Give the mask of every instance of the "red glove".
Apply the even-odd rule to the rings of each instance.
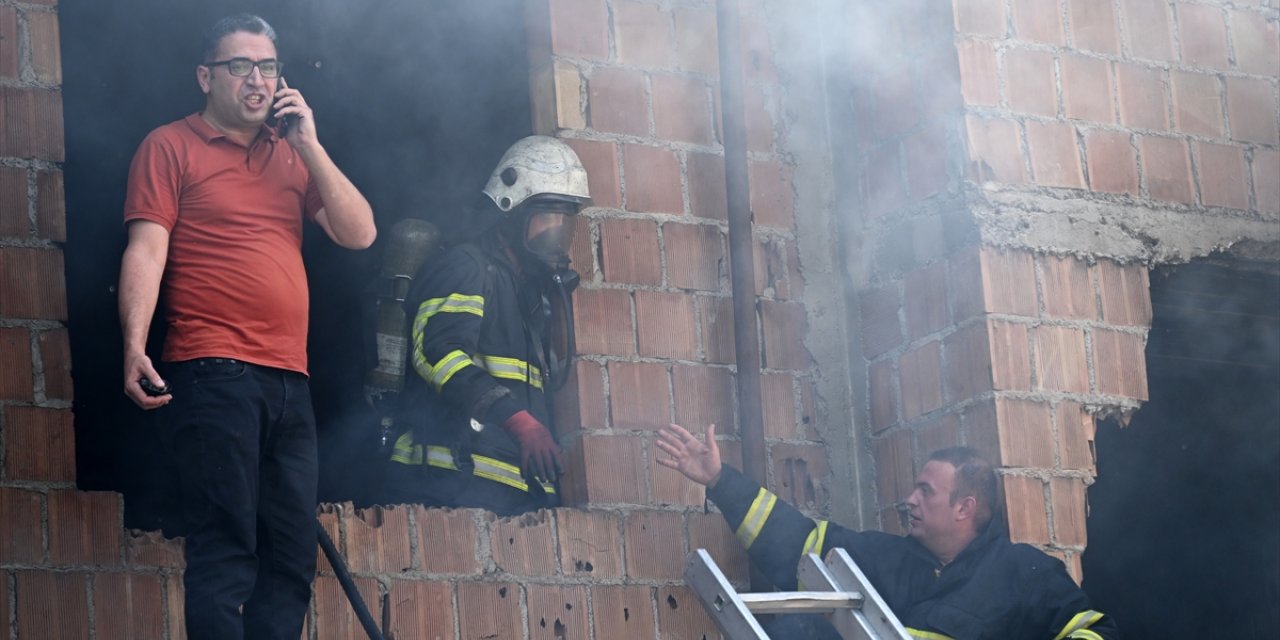
[[[526,410],[521,410],[506,420],[502,425],[505,431],[519,442],[521,451],[522,472],[526,478],[534,478],[554,482],[563,469],[561,453],[549,430]]]

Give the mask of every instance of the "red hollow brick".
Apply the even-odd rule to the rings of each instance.
[[[464,582],[457,585],[457,599],[459,614],[459,627],[463,638],[523,638],[524,615],[521,608],[520,585],[512,582]]]
[[[603,436],[587,435],[580,440],[581,452],[584,465],[585,499],[592,504],[624,503],[629,504],[641,504],[646,494],[645,479],[647,469],[641,439],[631,436]]]
[[[646,220],[622,219],[604,219],[600,225],[601,240],[600,257],[605,281],[643,284],[661,284],[662,273],[656,223]]]
[[[78,573],[66,573],[36,570],[14,571],[15,583],[14,589],[17,638],[30,638],[86,639],[90,637],[88,595],[86,590],[87,575]]]
[[[1052,433],[1050,408],[1045,404],[1038,402],[1005,398],[996,398],[996,412],[1001,454],[1001,464],[1005,466],[1052,469],[1055,465],[1055,445]]]
[[[726,181],[724,158],[718,155],[689,152],[687,156],[687,160],[690,206],[692,214],[698,217],[727,220]]]
[[[1086,357],[1084,332],[1074,328],[1043,325],[1035,328],[1033,333],[1037,379],[1037,389],[1078,393],[1089,393],[1088,363]]]
[[[1144,327],[1150,326],[1152,317],[1148,269],[1141,264],[1122,265],[1111,260],[1099,260],[1098,265],[1099,285],[1103,321],[1109,324]]]
[[[1274,19],[1269,20],[1265,14],[1253,11],[1230,9],[1229,18],[1235,60],[1240,70],[1248,73],[1271,77],[1280,76],[1280,32]]]
[[[588,80],[589,103],[588,107],[590,127],[607,132],[642,136],[648,134],[650,129],[646,91],[646,79],[644,74],[633,69],[610,68],[601,67],[594,70]]]
[[[826,445],[820,444],[800,444],[778,443],[770,448],[769,455],[776,484],[775,489],[780,498],[801,509],[822,512],[827,508],[829,500],[829,468]]]
[[[767,153],[773,150],[775,131],[772,113],[777,113],[780,109],[777,98],[771,93],[767,93],[765,88],[760,86],[744,86],[743,105],[744,111],[743,118],[747,136],[748,151]]]
[[[550,16],[550,27],[553,51],[558,54],[599,59],[606,59],[609,54],[608,38],[609,18],[605,0],[549,0]]]
[[[1053,117],[1057,115],[1057,92],[1054,74],[1054,62],[1053,55],[1045,52],[1022,49],[1008,49],[1004,55],[1005,79],[1008,93],[1007,97],[1010,108],[1015,111]]]
[[[126,566],[133,568],[185,568],[185,563],[182,539],[167,539],[158,531],[142,532],[131,529],[124,538]]]
[[[924,460],[932,453],[941,449],[962,445],[962,434],[959,416],[953,413],[943,413],[931,418],[914,429],[916,440],[915,459]]]
[[[626,515],[624,523],[624,534],[627,576],[632,579],[676,581],[682,578],[686,553],[684,546],[685,540],[684,520],[682,512],[646,510],[635,510]]]
[[[903,146],[906,161],[908,185],[911,197],[915,201],[923,200],[945,190],[949,179],[946,128],[940,123],[925,128],[905,140]]]
[[[630,211],[683,214],[684,208],[681,184],[681,170],[679,161],[674,152],[662,148],[640,145],[625,145],[623,150],[626,208]]]
[[[722,516],[717,513],[708,513],[694,511],[688,513],[689,550],[705,549],[725,574],[728,579],[737,583],[745,582],[748,576],[749,557]]]
[[[1183,63],[1195,66],[1228,69],[1227,35],[1221,7],[1178,2],[1176,5],[1179,47]]]
[[[1126,44],[1133,57],[1143,59],[1169,61],[1174,59],[1171,29],[1170,4],[1167,0],[1120,0],[1120,8],[1127,27],[1125,35]]]
[[[591,587],[594,637],[599,638],[651,638],[656,636],[656,621],[654,621],[652,588],[647,586],[621,586],[595,585]]]
[[[357,619],[337,579],[326,575],[321,575],[315,579],[313,587],[313,599],[316,615],[313,622],[317,637],[345,640],[358,640],[363,635]],[[354,577],[354,581],[362,599],[367,603],[377,603],[379,591],[378,583],[374,578]]]
[[[1054,539],[1058,545],[1073,547],[1084,547],[1087,543],[1087,534],[1086,519],[1087,513],[1086,484],[1079,478],[1054,477],[1050,479],[1050,492],[1052,499]]]
[[[993,37],[1003,37],[1006,33],[1006,16],[1005,7],[1006,3],[1002,0],[953,0],[955,28],[959,33]]]
[[[656,5],[623,1],[613,4],[613,26],[618,62],[623,64],[661,68],[670,68],[674,62],[674,28],[671,14]]]
[[[168,613],[167,637],[171,639],[182,640],[186,639],[185,630],[184,603],[184,587],[181,579],[175,577],[165,579],[165,590]]]
[[[871,116],[868,125],[872,131],[883,138],[891,138],[916,127],[921,117],[920,95],[916,91],[911,67],[908,63],[897,67],[887,69],[876,81],[875,91],[871,93]]]
[[[31,222],[29,215],[28,179],[26,169],[19,167],[0,167],[0,236],[7,237],[26,238],[31,236]]]
[[[1049,537],[1043,481],[1035,477],[1017,476],[1002,476],[1003,481],[1010,538],[1014,543],[1046,544],[1050,542]]]
[[[674,12],[677,64],[680,69],[712,76],[718,75],[718,40],[716,32],[716,18],[714,10],[697,7],[676,7]]]
[[[706,362],[720,364],[732,364],[736,361],[735,348],[735,331],[734,327],[732,298],[717,296],[702,296],[698,298],[700,313],[700,327],[702,334],[702,341]]]
[[[71,412],[67,410],[35,407],[12,406],[5,408],[5,479],[44,482],[75,482],[75,437]]]
[[[699,79],[673,75],[655,74],[650,79],[653,96],[653,112],[655,133],[658,138],[674,141],[706,145],[715,141],[710,90],[706,82]]]
[[[862,339],[865,356],[871,358],[882,354],[902,343],[903,335],[899,318],[899,310],[902,304],[897,284],[894,284],[880,288],[863,292],[859,297],[862,329]]]
[[[932,341],[916,349],[902,355],[899,362],[900,384],[904,419],[909,421],[943,406],[941,343],[937,341]]]
[[[72,400],[71,357],[67,330],[63,328],[41,331],[36,337],[42,363],[46,398]]]
[[[0,317],[51,320],[67,320],[67,311],[63,257],[61,249],[43,249],[16,247],[0,247],[0,289],[6,293],[0,297]]]
[[[1199,173],[1201,199],[1203,204],[1246,210],[1250,208],[1250,195],[1246,177],[1244,149],[1236,146],[1201,143],[1195,143]]]
[[[414,506],[413,519],[416,523],[417,546],[419,557],[416,564],[424,571],[431,573],[474,573],[481,570],[476,547],[476,526],[471,509],[443,509]]]
[[[668,283],[672,286],[684,289],[717,290],[721,288],[721,274],[727,272],[727,256],[722,232],[718,226],[675,223],[667,223],[662,226],[663,247],[667,270]]]
[[[1221,91],[1220,82],[1217,76],[1174,70],[1171,74],[1173,96],[1175,129],[1182,132],[1220,138],[1225,132],[1225,126],[1221,104]]]
[[[788,229],[795,225],[794,203],[795,195],[792,182],[794,171],[793,167],[776,162],[768,162],[751,162],[749,168],[750,193],[749,197],[752,214],[757,225],[768,226]]]
[[[1194,203],[1188,147],[1185,140],[1150,136],[1142,136],[1139,140],[1144,184],[1152,199],[1188,203]]]
[[[1165,74],[1164,70],[1123,63],[1116,63],[1117,91],[1121,123],[1127,126],[1146,129],[1165,130],[1169,128],[1168,106]]]
[[[577,154],[587,172],[592,207],[617,208],[621,206],[621,186],[617,145],[613,142],[581,140],[569,138],[564,140]]]
[[[585,354],[631,356],[636,353],[635,336],[632,320],[631,295],[628,291],[608,289],[582,289],[577,290],[574,295],[574,312],[578,353]]]
[[[734,421],[733,378],[729,370],[725,368],[702,366],[690,366],[676,364],[672,368],[674,394],[675,420],[678,424],[699,427],[711,424],[719,425],[721,434],[731,432]]]
[[[1000,438],[998,418],[994,399],[986,399],[970,404],[962,410],[964,440],[966,445],[975,449],[996,466],[1001,466],[1005,464],[1003,457],[1004,453]]]
[[[388,600],[391,622],[390,634],[397,638],[419,638],[435,640],[454,637],[454,616],[452,602],[452,586],[448,583],[434,583],[410,580],[391,580],[388,592]]]
[[[409,508],[373,507],[368,509],[344,511],[347,549],[347,561],[354,572],[395,574],[412,568],[410,549]]]
[[[34,383],[30,337],[29,331],[23,327],[0,327],[0,360],[6,363],[6,367],[0,367],[0,400],[11,400],[30,402],[34,399]]]
[[[1086,412],[1081,405],[1073,402],[1062,402],[1056,407],[1055,420],[1057,428],[1059,457],[1061,468],[1068,470],[1084,470],[1094,474],[1096,469],[1095,445],[1096,422],[1092,415]]]
[[[0,522],[4,523],[5,535],[0,538],[0,564],[41,564],[44,554],[42,512],[42,495],[38,492],[9,487],[0,487]],[[0,573],[0,582],[8,583]]]
[[[813,362],[804,342],[808,327],[806,309],[802,304],[767,300],[760,303],[760,324],[763,341],[762,354],[765,366],[769,368],[799,370],[807,369]]]
[[[1022,40],[1057,45],[1063,44],[1064,38],[1059,0],[1012,0],[1012,8],[1015,36]]]
[[[908,273],[903,282],[903,308],[909,340],[916,340],[945,328],[950,324],[950,314],[948,309],[946,273],[944,262]]]
[[[969,166],[967,174],[971,179],[981,183],[991,181],[1009,184],[1023,184],[1028,181],[1022,151],[1018,124],[1010,120],[994,118],[983,118],[966,114],[965,119]]]
[[[691,588],[684,586],[675,585],[658,587],[657,601],[659,632],[661,638],[673,640],[705,640],[719,638],[719,633],[713,620],[708,616],[697,595]]]
[[[974,397],[993,388],[993,373],[988,332],[985,324],[975,324],[958,331],[944,339],[945,360],[947,369],[946,381],[947,397],[953,403]]]
[[[551,511],[540,510],[508,518],[490,518],[489,523],[490,542],[493,561],[499,570],[516,575],[533,576],[550,576],[555,574],[556,564],[553,543]]]
[[[638,347],[640,356],[693,360],[697,359],[697,324],[695,320],[694,299],[692,295],[641,291],[635,293]]]
[[[611,362],[608,366],[612,423],[615,429],[637,430],[635,429],[656,430],[669,424],[671,420],[671,394],[666,365],[653,363]]]
[[[0,6],[0,77],[16,80],[20,78],[20,44],[21,40],[17,18],[17,9],[11,6]]]
[[[529,640],[558,640],[568,638],[589,638],[589,623],[588,594],[586,585],[537,585],[531,584],[526,586],[528,603]]]
[[[562,391],[562,393],[569,392],[572,397],[572,401],[561,403],[557,398],[556,416],[567,416],[569,423],[559,422],[562,434],[566,433],[565,429],[602,429],[607,426],[608,418],[607,397],[605,392],[603,367],[599,363],[578,359],[575,363],[574,377],[566,387],[573,386],[572,391]]]
[[[1098,318],[1097,302],[1092,281],[1092,268],[1085,261],[1072,257],[1062,257],[1049,255],[1042,258],[1043,286],[1046,312],[1050,317],[1069,319],[1094,320]],[[1093,168],[1093,164],[1091,159],[1091,175]],[[1087,146],[1089,138],[1085,137]]]
[[[39,82],[57,85],[62,83],[59,29],[57,13],[44,12],[26,12],[30,48],[31,66],[36,78]]]
[[[994,388],[1001,390],[1016,390],[1027,391],[1031,390],[1031,370],[1028,342],[1028,330],[1026,325],[996,321],[988,321],[992,383]]]
[[[1256,149],[1253,155],[1252,170],[1255,199],[1258,210],[1269,212],[1280,212],[1280,180],[1275,179],[1280,173],[1280,152],[1261,149]]]
[[[1267,79],[1230,77],[1226,79],[1228,114],[1231,122],[1231,139],[1275,145],[1280,143],[1280,124],[1277,123],[1275,90],[1273,83]]]
[[[1038,314],[1035,286],[1034,262],[1031,254],[1023,251],[1005,251],[984,247],[980,252],[981,275],[983,288],[984,311],[995,313],[1005,313],[1033,317]]]
[[[0,572],[0,620],[11,621],[11,614],[10,599],[12,591],[9,585],[9,576],[8,572]]]
[[[1068,0],[1068,6],[1072,40],[1075,48],[1099,53],[1120,54],[1118,23],[1112,4],[1112,0]]]
[[[1129,133],[1103,130],[1089,130],[1084,133],[1085,150],[1088,167],[1089,188],[1095,192],[1122,193],[1136,196],[1139,192],[1136,151]],[[1046,303],[1050,302],[1046,295]]]
[[[897,405],[895,398],[893,380],[894,380],[893,361],[889,359],[883,359],[870,364],[868,368],[869,401],[870,419],[873,434],[877,434],[893,425],[897,422]]]
[[[59,162],[64,160],[64,136],[61,92],[54,90],[31,88],[0,86],[0,155],[19,158],[30,158]]]
[[[877,472],[877,486],[880,506],[888,506],[906,499],[912,490],[915,472],[912,459],[912,440],[910,431],[898,431],[887,436],[874,440],[874,453]]]
[[[901,151],[897,142],[882,145],[871,151],[864,161],[859,176],[859,189],[865,203],[867,218],[873,220],[899,208],[907,203],[907,194],[901,171]]]
[[[597,281],[598,268],[595,257],[593,254],[597,248],[594,237],[599,233],[597,227],[599,218],[591,214],[582,214],[573,228],[573,235],[570,241],[569,252],[568,256],[572,265],[583,277],[586,282]]]
[[[1065,55],[1060,60],[1062,77],[1064,108],[1065,115],[1069,118],[1106,123],[1115,122],[1115,108],[1113,101],[1111,63],[1105,60],[1077,55]]]
[[[113,492],[85,492],[73,490],[53,490],[48,493],[49,546],[51,562],[57,565],[84,565],[119,566],[121,558],[122,512],[122,500],[121,495]]]
[[[159,575],[108,573],[93,574],[94,628],[97,638],[162,638],[164,633],[163,587]]]
[[[970,247],[955,253],[947,263],[948,275],[948,295],[952,313],[951,322],[958,325],[969,319],[982,315],[985,311],[981,257],[980,250],[975,247]]]
[[[1070,188],[1084,188],[1084,182],[1075,129],[1071,124],[1058,122],[1046,123],[1030,121],[1026,123],[1028,149],[1036,183],[1040,185]]]
[[[563,508],[555,510],[561,572],[565,575],[596,580],[603,579],[619,579],[623,577],[623,552],[619,516],[609,511],[570,509]]]
[[[765,438],[794,439],[803,437],[803,425],[797,422],[796,416],[794,383],[795,379],[791,373],[764,373],[760,381],[761,409]]]
[[[1093,353],[1099,394],[1120,396],[1142,400],[1148,399],[1147,377],[1145,363],[1145,341],[1143,335],[1109,330],[1098,329],[1093,332]]]

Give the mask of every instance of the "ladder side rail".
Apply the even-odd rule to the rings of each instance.
[[[849,593],[857,599],[858,605],[852,609],[833,611],[829,620],[844,640],[893,640],[893,636],[881,636],[877,628],[863,611],[866,599],[859,585],[842,583],[828,567],[815,553],[811,552],[802,556],[797,575],[798,580],[809,589]]]
[[[705,609],[723,635],[731,640],[770,640],[767,634],[705,549],[698,549],[689,555],[684,574],[686,584],[697,594]]]
[[[860,612],[874,630],[876,635],[872,637],[888,640],[911,640],[911,636],[844,548],[832,548],[827,557],[827,565],[836,583],[843,586],[844,591],[859,591],[864,596],[864,602]]]

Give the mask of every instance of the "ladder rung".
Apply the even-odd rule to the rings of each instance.
[[[856,609],[862,606],[863,600],[862,594],[855,592],[825,592],[802,591],[798,592],[766,593],[747,593],[739,594],[739,598],[752,613],[759,614],[794,613],[831,613],[838,610]]]

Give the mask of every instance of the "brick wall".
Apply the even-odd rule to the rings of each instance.
[[[61,243],[66,239],[61,163],[63,152],[58,21],[54,1],[0,2],[0,364],[0,519],[0,637],[117,638],[175,638],[180,618],[180,546],[157,535],[124,531],[122,524],[122,505],[118,493],[76,491],[69,342],[64,324],[67,312]]]

